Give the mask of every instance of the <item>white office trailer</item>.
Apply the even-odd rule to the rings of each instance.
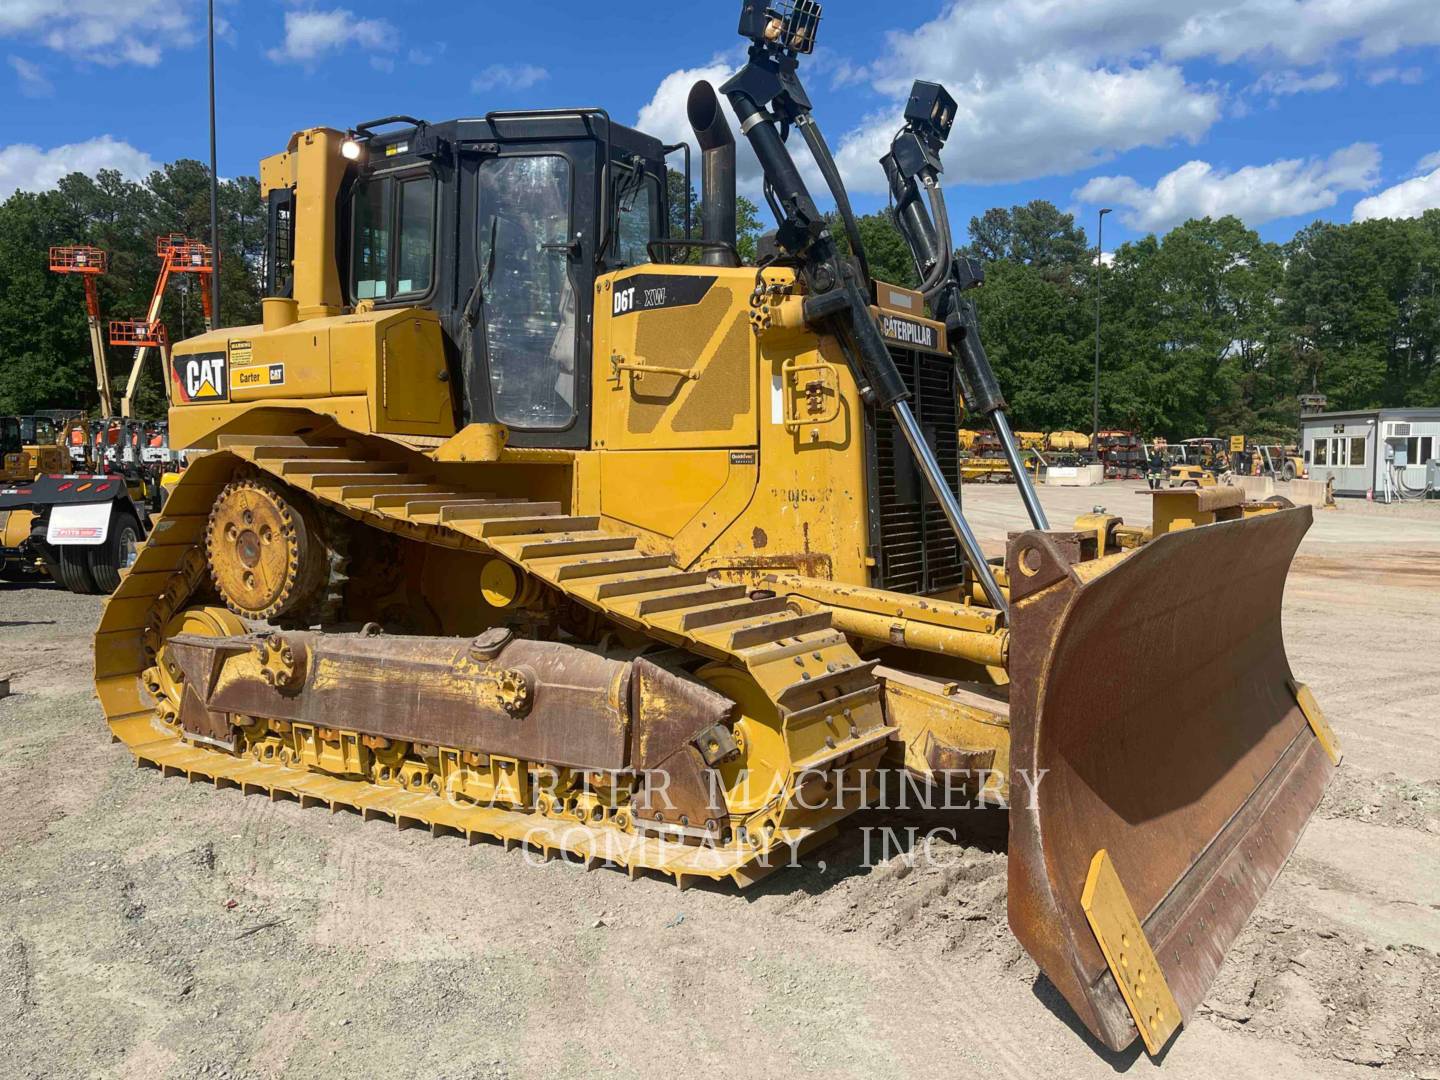
[[[1321,413],[1302,416],[1300,423],[1302,454],[1310,480],[1334,480],[1334,494],[1396,500],[1436,494],[1434,478],[1440,469],[1440,408],[1393,408],[1368,411]]]

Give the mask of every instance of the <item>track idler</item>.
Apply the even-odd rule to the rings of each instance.
[[[731,729],[734,702],[697,681],[642,658],[619,660],[572,645],[514,638],[509,630],[494,629],[472,639],[274,631],[216,637],[183,633],[167,641],[167,656],[181,671],[177,723],[186,741],[292,768],[306,768],[505,808],[573,811],[579,802],[575,777],[607,793],[607,804],[596,803],[592,821],[711,841],[720,840],[728,820],[722,784],[713,768],[739,754]]]

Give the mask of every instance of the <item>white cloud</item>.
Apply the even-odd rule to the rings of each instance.
[[[1326,66],[1343,46],[1371,60],[1414,46],[1440,42],[1440,20],[1435,17],[1435,0],[1105,0],[951,0],[937,17],[913,29],[887,33],[882,55],[864,67],[873,88],[891,102],[841,139],[846,179],[860,190],[883,190],[875,163],[899,125],[902,105],[914,77],[943,82],[960,103],[946,158],[949,182],[1012,181],[1069,172],[1134,148],[1198,140],[1223,114],[1227,93],[1222,86],[1188,80],[1181,64],[1202,58],[1228,65],[1242,60],[1262,70],[1253,88],[1274,95],[1318,91],[1338,85],[1340,76]]]
[[[480,93],[498,89],[505,90],[525,90],[549,78],[549,71],[543,67],[530,64],[518,64],[514,65],[492,64],[485,68],[472,79],[471,87],[473,92]]]
[[[1167,54],[1181,58],[1212,57],[1225,64],[1241,58],[1264,58],[1275,54],[1294,64],[1312,64],[1322,61],[1335,47],[1351,43],[1363,57],[1375,58],[1389,56],[1404,48],[1440,43],[1440,20],[1436,20],[1434,0],[1226,0],[1218,4],[1206,4],[1201,0],[1187,0],[1174,6],[1192,9],[1179,31],[1166,44]]]
[[[1146,187],[1127,176],[1095,177],[1075,193],[1083,202],[1117,206],[1121,220],[1136,230],[1161,232],[1190,218],[1233,214],[1252,227],[1272,220],[1310,213],[1334,205],[1343,192],[1372,189],[1377,181],[1380,155],[1375,144],[1357,143],[1335,152],[1328,159],[1282,160],[1259,166],[1249,166],[1230,172],[1203,161],[1190,161],[1162,177],[1153,187]]]
[[[1367,76],[1367,81],[1371,86],[1380,85],[1391,82],[1399,82],[1405,85],[1416,85],[1423,81],[1425,76],[1424,70],[1419,67],[1409,67],[1401,68],[1392,66],[1372,70]]]
[[[428,66],[445,53],[447,46],[446,42],[440,41],[425,47],[412,47],[407,51],[406,58],[407,64],[413,66]]]
[[[146,153],[125,142],[105,135],[79,143],[62,145],[46,150],[32,144],[14,144],[0,148],[0,199],[7,198],[16,190],[37,191],[53,188],[63,176],[76,172],[93,175],[104,169],[117,170],[130,179],[141,179],[157,168],[157,163]]]
[[[1091,70],[1067,58],[1033,64],[994,84],[957,86],[954,79],[945,80],[958,100],[957,117],[944,156],[948,183],[995,183],[1066,173],[1097,164],[1118,152],[1142,146],[1159,146],[1178,138],[1197,140],[1220,117],[1219,95],[1189,87],[1179,69],[1168,65]],[[881,192],[886,188],[878,162],[901,122],[897,112],[886,111],[873,117],[843,139],[837,157],[847,182],[859,191]]]
[[[282,45],[267,52],[273,62],[313,63],[326,54],[352,45],[367,49],[388,51],[394,48],[397,34],[395,28],[384,19],[361,19],[345,8],[327,11],[309,10],[287,12],[284,19],[285,35]]]
[[[0,0],[0,36],[22,36],[35,39],[48,48],[80,60],[108,65],[130,62],[149,67],[158,64],[166,48],[186,48],[198,40],[196,22],[192,17],[199,6],[184,0]]]
[[[1370,197],[1359,200],[1354,207],[1353,221],[1361,221],[1376,218],[1412,218],[1421,216],[1426,210],[1440,208],[1440,150],[1422,158],[1416,167],[1419,175],[1388,188]]]
[[[1338,87],[1343,81],[1340,75],[1333,70],[1323,70],[1307,75],[1294,69],[1264,72],[1249,89],[1251,92],[1269,94],[1273,96],[1287,96],[1303,93],[1322,91]]]
[[[29,98],[39,98],[52,96],[54,87],[38,65],[17,56],[12,55],[7,58],[10,66],[16,73],[22,95]]]

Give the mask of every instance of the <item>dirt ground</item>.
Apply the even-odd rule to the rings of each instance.
[[[90,688],[89,636],[101,603],[53,589],[0,586],[0,676],[13,671],[15,695],[0,703],[0,1066],[5,1077],[545,1077],[734,1075],[1102,1077],[1157,1069],[1138,1047],[1112,1056],[1090,1042],[1005,928],[1004,822],[995,812],[963,814],[961,839],[912,869],[900,856],[866,870],[861,818],[832,843],[750,891],[671,885],[480,846],[159,776],[110,743]],[[1290,863],[1233,948],[1205,1005],[1158,1065],[1169,1078],[1440,1076],[1440,506],[1386,508],[1351,502],[1318,515],[1296,563],[1284,610],[1292,667],[1316,689],[1348,756]],[[1057,524],[1098,504],[1142,522],[1149,511],[1131,483],[1044,493]],[[964,499],[987,546],[1022,524],[1013,487],[967,486]]]

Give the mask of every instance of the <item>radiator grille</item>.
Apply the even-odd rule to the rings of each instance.
[[[872,506],[878,526],[873,537],[876,560],[876,587],[911,594],[933,593],[962,583],[964,562],[958,541],[924,480],[891,414],[871,409]],[[913,397],[911,405],[950,486],[959,495],[959,478],[957,432],[959,419],[953,359],[894,348],[891,352]]]

